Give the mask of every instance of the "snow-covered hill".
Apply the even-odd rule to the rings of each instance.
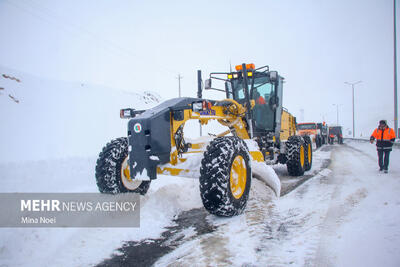
[[[129,107],[140,109],[145,109],[153,106],[161,101],[160,96],[156,93],[148,91],[141,92],[137,91],[132,92],[127,90],[138,90],[134,88],[122,88],[118,90],[82,83],[77,83],[47,80],[6,68],[0,66],[0,162],[13,162],[23,160],[31,160],[85,156],[93,156],[101,150],[102,146],[112,138],[126,135],[126,129],[127,121],[119,119],[119,109]]]

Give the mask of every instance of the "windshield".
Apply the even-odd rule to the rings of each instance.
[[[274,85],[268,81],[270,80],[265,76],[260,76],[262,77],[257,77],[254,79],[253,78],[249,77],[248,82],[248,87],[250,91],[252,89],[251,88],[253,80],[254,80],[254,86],[253,93],[249,92],[250,99],[252,99],[256,100],[260,97],[264,98],[265,102],[268,102],[269,98],[273,95],[274,91]],[[233,98],[238,101],[243,100],[245,99],[243,79],[234,79],[236,80],[232,80],[233,90]]]
[[[264,74],[258,74],[254,73],[255,77],[249,77],[248,81],[249,95],[250,99],[255,101],[255,106],[252,110],[253,118],[255,122],[255,133],[258,129],[263,130],[274,130],[274,122],[275,114],[274,110],[276,103],[271,98],[275,97],[275,85],[271,83],[268,77]],[[240,103],[243,103],[245,99],[243,78],[232,80],[232,93],[231,97]],[[253,89],[251,88],[253,83]]]
[[[315,123],[308,123],[306,124],[298,124],[297,127],[298,130],[315,130],[317,128]]]

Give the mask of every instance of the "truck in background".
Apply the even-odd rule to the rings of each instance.
[[[322,140],[322,145],[327,144],[328,142],[329,135],[328,130],[328,125],[324,122],[320,123],[317,123],[317,126],[320,131],[321,136]]]
[[[309,135],[313,143],[315,143],[317,148],[320,148],[318,147],[322,146],[322,137],[321,132],[317,125],[317,123],[312,122],[308,122],[306,123],[298,123],[297,126],[297,134],[301,136]]]
[[[334,142],[337,142],[339,144],[343,144],[342,126],[332,126],[330,127],[329,128],[329,144],[334,144]]]

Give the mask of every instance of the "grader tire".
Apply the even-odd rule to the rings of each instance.
[[[313,155],[312,146],[312,142],[310,136],[305,136],[303,137],[304,141],[305,161],[305,165],[304,170],[307,171],[311,169],[312,167],[312,161]]]
[[[218,216],[229,217],[237,215],[242,213],[246,206],[249,195],[252,174],[251,170],[250,157],[247,146],[244,141],[237,137],[220,137],[213,140],[208,146],[201,163],[199,184],[200,182],[200,193],[203,204],[206,210],[213,214]]]
[[[301,176],[304,174],[305,168],[305,155],[304,142],[302,137],[300,136],[290,136],[286,144],[287,157],[288,159],[286,164],[289,175],[294,176]]]
[[[129,179],[124,175],[123,166],[127,162],[128,154],[128,138],[123,137],[113,140],[104,147],[98,158],[95,171],[95,175],[98,188],[101,193],[115,194],[128,192],[139,193],[143,196],[148,190],[150,185],[150,181],[136,181]]]
[[[316,147],[318,148],[322,146],[322,141],[320,136],[318,134],[316,137]]]

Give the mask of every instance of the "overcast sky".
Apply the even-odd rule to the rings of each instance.
[[[351,88],[343,82],[363,81],[356,86],[356,135],[369,135],[379,119],[385,118],[393,128],[393,4],[392,0],[271,1],[116,1],[96,0],[90,1],[0,0],[0,65],[46,78],[69,81],[77,81],[103,85],[116,89],[136,91],[143,90],[154,90],[166,99],[178,96],[178,72],[182,75],[182,90],[184,96],[196,96],[196,69],[202,69],[205,77],[210,71],[229,71],[229,61],[233,65],[252,62],[257,66],[268,65],[285,77],[284,94],[284,105],[301,121],[302,117],[307,121],[326,121],[331,124],[336,123],[336,108],[333,104],[339,104],[339,122],[346,129],[352,129]],[[204,96],[215,99],[223,98],[223,94],[206,92]]]

